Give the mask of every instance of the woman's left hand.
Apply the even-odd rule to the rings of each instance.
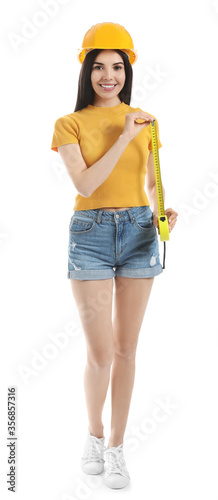
[[[165,214],[167,217],[168,218],[169,232],[173,229],[177,220],[178,213],[171,208],[169,208],[165,210]],[[153,222],[156,228],[159,228],[159,221],[158,223],[159,214],[157,213],[153,213]]]

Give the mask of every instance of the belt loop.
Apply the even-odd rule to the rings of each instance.
[[[132,209],[127,209],[131,223],[133,218],[131,211],[132,213]]]
[[[104,211],[100,209],[98,213],[97,220],[96,222],[99,224],[101,221],[101,217],[103,212]]]

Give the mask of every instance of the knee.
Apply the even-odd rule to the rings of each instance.
[[[136,345],[116,345],[115,349],[114,350],[114,355],[117,355],[122,358],[126,360],[133,360],[135,359],[136,351]]]
[[[111,352],[103,352],[105,353],[100,353],[93,355],[87,357],[87,361],[89,365],[96,369],[108,368],[109,369],[112,363],[113,357],[113,353]]]

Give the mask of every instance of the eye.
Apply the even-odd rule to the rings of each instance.
[[[122,69],[122,66],[117,66],[119,65],[115,66],[113,67],[115,68]],[[103,67],[102,66],[95,66],[94,69],[98,69]]]

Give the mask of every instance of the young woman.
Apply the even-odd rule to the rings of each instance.
[[[79,312],[87,346],[87,362],[84,375],[84,384],[89,425],[82,460],[82,470],[90,475],[102,473],[105,464],[105,483],[112,488],[123,488],[129,483],[130,477],[123,455],[123,442],[134,382],[136,349],[140,330],[155,276],[163,272],[160,262],[157,233],[158,221],[158,210],[151,139],[150,122],[155,118],[158,135],[158,147],[161,147],[158,123],[155,117],[142,110],[130,106],[132,83],[132,64],[138,59],[130,35],[122,26],[112,23],[102,23],[94,26],[85,34],[83,48],[77,56],[82,64],[79,80],[77,101],[75,111],[56,120],[51,149],[59,152],[75,187],[78,192],[69,226],[69,243],[68,276]],[[110,378],[111,370],[111,401],[112,405],[111,432],[107,449],[104,445],[104,426],[102,420],[102,413]],[[178,214],[172,209],[166,209],[170,232],[175,224]],[[147,195],[144,190],[145,174],[147,181]],[[114,299],[114,315],[112,323],[112,303]],[[113,295],[113,281],[115,286]]]

